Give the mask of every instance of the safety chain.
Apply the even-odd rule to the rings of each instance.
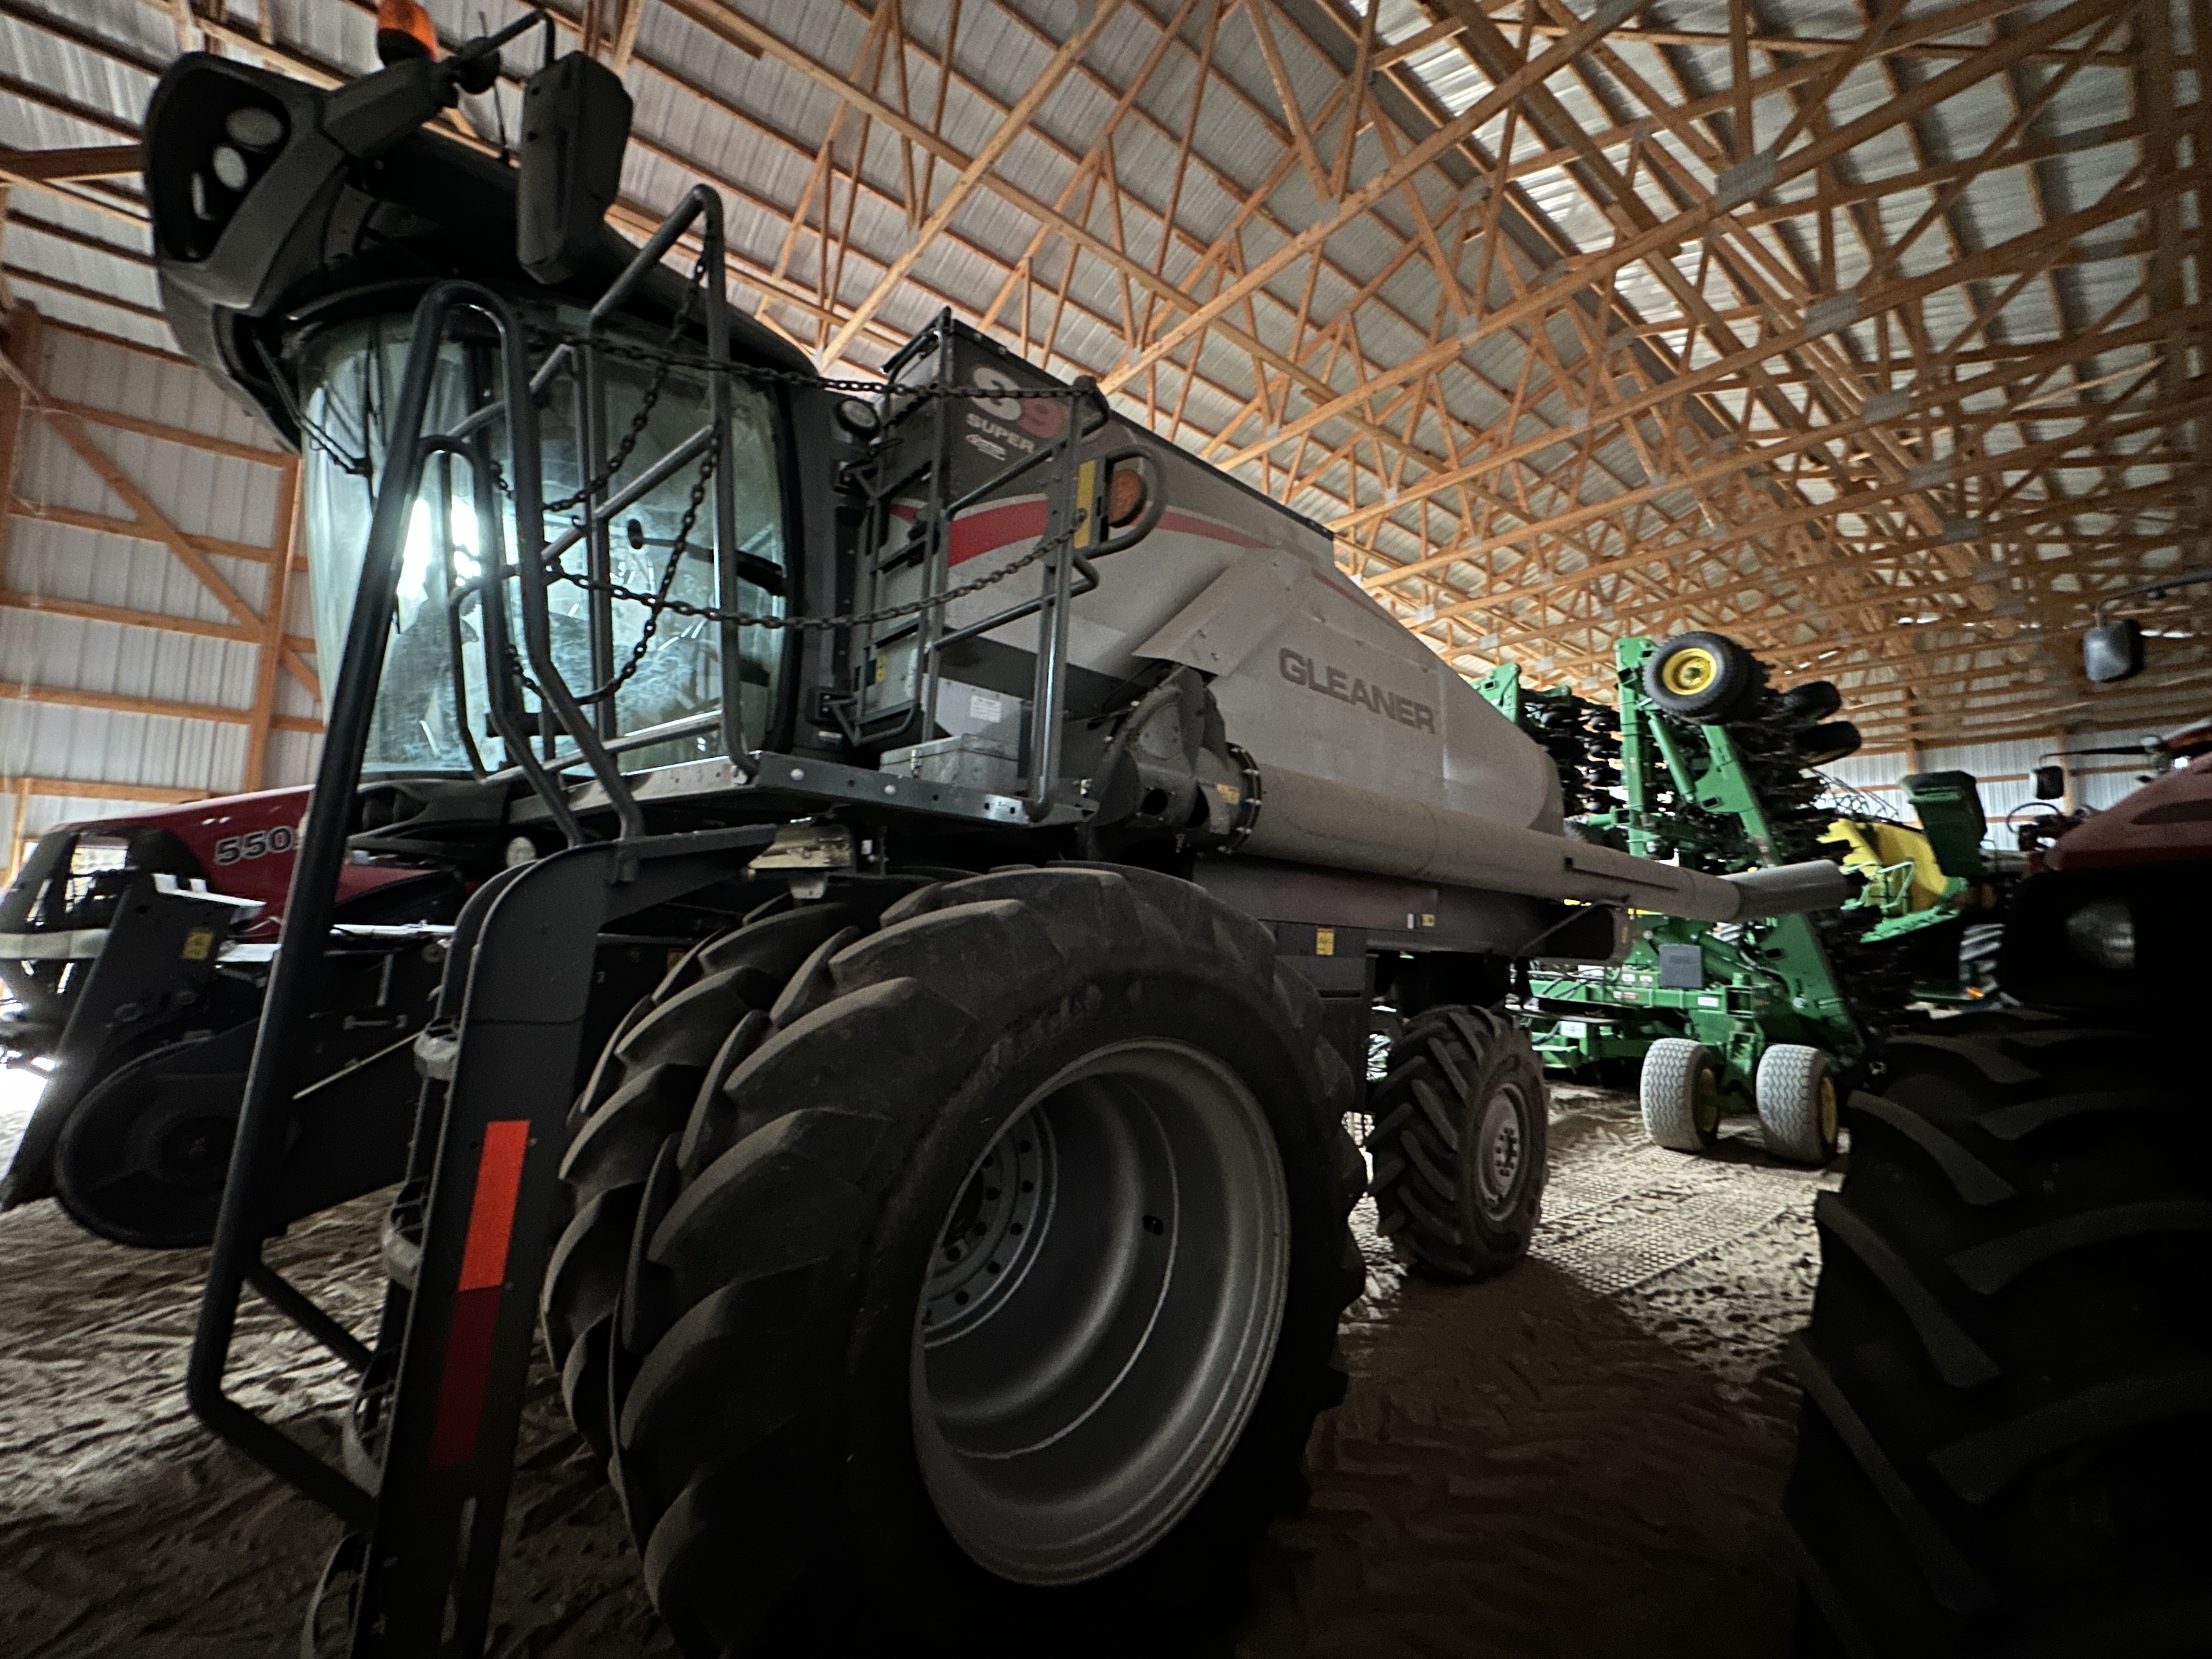
[[[607,683],[578,701],[595,702],[613,696],[638,672],[656,634],[663,615],[672,606],[671,591],[720,455],[722,439],[719,431],[709,442],[653,595],[640,601],[647,605],[647,615],[626,663]],[[562,561],[556,561],[549,572],[555,579],[590,592],[594,585],[591,578],[569,572]]]
[[[544,504],[546,512],[563,512],[581,505],[606,489],[628,462],[648,426],[667,381],[671,365],[664,363],[652,377],[627,430],[605,468],[570,495]],[[689,319],[695,298],[702,292],[708,272],[704,252],[696,263],[668,333],[671,343],[679,337]],[[563,342],[571,351],[605,347],[605,342],[590,342],[585,336],[570,333]]]
[[[549,574],[572,586],[641,605],[654,605],[681,617],[747,627],[805,631],[869,626],[915,616],[991,587],[1067,546],[1088,514],[1079,511],[1075,526],[1040,542],[1038,546],[992,574],[935,595],[871,611],[828,617],[796,617],[733,611],[641,592],[611,580],[602,582],[556,568]]]

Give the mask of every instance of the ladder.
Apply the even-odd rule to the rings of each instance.
[[[191,1406],[212,1431],[337,1516],[346,1528],[309,1616],[309,1650],[345,1628],[356,1659],[473,1659],[485,1638],[541,1280],[556,1216],[568,1108],[591,1031],[595,976],[626,954],[647,989],[665,960],[614,932],[624,918],[731,879],[774,837],[769,825],[653,836],[601,734],[562,676],[550,646],[536,398],[568,353],[592,386],[590,334],[532,373],[518,317],[496,293],[450,280],[432,287],[418,305],[349,629],[246,1089],[186,1379]],[[518,542],[511,565],[494,542],[484,545],[482,608],[494,726],[569,844],[562,850],[492,877],[471,896],[453,927],[434,1017],[412,1045],[419,1089],[404,1184],[382,1232],[386,1290],[375,1336],[366,1344],[278,1273],[263,1256],[305,1034],[316,1000],[394,605],[398,560],[426,465],[487,466],[489,414],[505,418]],[[224,1384],[242,1296],[248,1285],[359,1376],[340,1463],[318,1456],[230,1396]],[[596,775],[622,828],[615,841],[587,841],[531,741],[543,729],[509,677],[506,579],[521,582],[522,650],[544,705]],[[501,401],[442,434],[422,432],[440,346],[465,314],[497,335]],[[710,271],[708,349],[726,357],[728,325],[719,197],[702,186],[661,227],[590,315],[599,326],[697,220]],[[580,533],[599,556],[622,491],[587,501]],[[726,467],[715,505],[717,561],[726,570],[735,558]],[[605,434],[586,422],[586,477],[598,477]],[[732,696],[721,715],[732,756],[745,752]],[[712,420],[728,418],[726,376],[716,375]]]

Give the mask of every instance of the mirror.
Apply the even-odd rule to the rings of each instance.
[[[2133,618],[2127,618],[2094,627],[2086,632],[2082,640],[2084,673],[2092,683],[2109,684],[2129,679],[2142,672],[2145,665],[2143,640],[2140,623]]]
[[[619,77],[601,63],[580,52],[562,57],[530,77],[524,100],[517,189],[517,258],[537,282],[559,283],[580,270],[596,242],[606,212],[617,196],[632,114],[632,101]]]
[[[2063,797],[2066,788],[2066,775],[2064,767],[2055,764],[2044,764],[2033,768],[2033,796],[2038,800],[2058,800]]]

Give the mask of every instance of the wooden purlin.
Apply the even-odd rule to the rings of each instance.
[[[1486,153],[1472,127],[1413,161],[1454,118],[1423,95],[1413,55],[1494,32],[1539,62],[1589,24],[1583,0],[1436,0],[1437,22],[1395,46],[1375,37],[1373,8],[1187,0],[1137,76],[1110,84],[1087,60],[1072,72],[1177,155],[1173,177],[1127,177],[1110,130],[1066,144],[1040,99],[1037,142],[1068,167],[1034,191],[946,137],[946,80],[957,81],[970,135],[1019,106],[962,72],[945,14],[912,0],[846,9],[879,31],[874,57],[840,71],[807,58],[777,14],[739,14],[714,0],[598,0],[570,11],[597,51],[717,105],[750,132],[789,146],[775,112],[749,108],[636,43],[647,8],[670,10],[830,91],[898,147],[897,185],[875,168],[836,169],[840,214],[817,216],[823,280],[732,268],[814,340],[845,336],[864,354],[891,337],[867,313],[926,299],[999,324],[1027,350],[1064,351],[1070,338],[1120,338],[1108,375],[1124,411],[1199,442],[1352,534],[1344,556],[1407,596],[1399,611],[1455,659],[1494,632],[1502,647],[1567,659],[1605,623],[1683,605],[1765,639],[1823,627],[1834,637],[1875,634],[1897,571],[1977,608],[1998,597],[1971,580],[1991,544],[1948,537],[1947,523],[2055,511],[2043,498],[2165,477],[2176,535],[2202,535],[2212,420],[2177,428],[2203,324],[2160,301],[2150,391],[2131,393],[2119,318],[2047,381],[2008,380],[1969,415],[1953,379],[2012,351],[2001,307],[2031,290],[2061,304],[2093,223],[2034,201],[2047,230],[1991,251],[1946,208],[2004,169],[2033,190],[2038,167],[2096,143],[2131,145],[2143,160],[2105,219],[2147,211],[2149,231],[2121,250],[2169,298],[2202,234],[2179,234],[2202,185],[2199,102],[2182,105],[2159,67],[2190,50],[2137,29],[2123,0],[2081,0],[2040,15],[2012,0],[1968,0],[1905,18],[1893,0],[1864,0],[1865,27],[1800,40],[1765,27],[1778,14],[1733,0],[1721,33],[1662,27],[1632,8],[1498,105],[1510,121],[1552,100],[1538,138]],[[1180,221],[1187,169],[1229,183],[1200,113],[1209,95],[1252,113],[1255,88],[1279,106],[1257,114],[1278,149],[1252,159],[1229,224],[1196,238]],[[1856,335],[1801,326],[1833,293],[1838,249],[1888,270],[1912,234],[1886,240],[1879,208],[1901,198],[1953,258],[1942,276],[1868,287]],[[1499,233],[1498,210],[1522,180],[1561,178],[1621,224],[1611,246],[1528,252]],[[2047,132],[2036,118],[2059,78],[2127,70],[2127,104],[2094,136]],[[1948,94],[1989,83],[2010,110],[1966,157],[1927,145],[1917,120]],[[936,168],[1030,217],[1030,246],[993,249],[955,226]],[[2091,392],[2111,384],[2149,453],[2083,444],[2027,466],[1984,464],[2114,416]],[[1798,132],[1766,190],[1715,212],[1717,174],[1753,157],[1751,113]],[[1618,273],[1660,263],[1668,236],[1683,240],[1680,317],[1641,319],[1620,303]],[[1493,392],[1509,413],[1486,424],[1451,412],[1476,375],[1466,348],[1509,339],[1528,371]],[[2139,555],[2083,519],[2021,532],[2089,572],[2131,567]],[[887,264],[854,241],[851,208],[866,193],[933,229]],[[945,294],[916,281],[933,239],[982,264],[988,293]],[[1825,94],[1844,78],[1911,64],[1876,108],[1832,123]],[[1854,175],[1852,146],[1885,131],[1920,149],[1919,166],[1879,179]],[[1427,336],[1426,347],[1378,361],[1352,325],[1361,305]],[[1430,272],[1455,315],[1406,317],[1384,282],[1409,265]],[[1356,227],[1377,255],[1352,280],[1323,245],[1328,222]],[[1966,293],[1974,319],[1962,333],[1932,334],[1933,301]],[[2052,567],[2025,561],[2014,580],[2041,616]],[[1030,18],[966,0],[969,11],[1054,47]],[[1225,17],[1235,22],[1243,84],[1213,60]],[[1716,81],[1693,82],[1661,47],[1698,47]],[[1270,289],[1270,260],[1304,238],[1314,257]],[[1492,181],[1480,201],[1422,210],[1471,174]],[[1567,131],[1557,98],[1583,70],[1592,93]],[[242,52],[252,37],[196,11],[193,27]],[[1907,408],[1867,421],[1862,406],[1911,382]],[[1168,100],[1136,98],[1148,76],[1193,77]],[[1911,482],[1949,443],[1960,459],[1940,483]],[[694,175],[702,169],[647,131],[647,152]],[[1753,545],[1770,563],[1701,586]],[[1530,434],[1564,397],[1580,423]],[[1313,222],[1285,220],[1280,203],[1310,191]],[[943,64],[932,110],[907,84]],[[1502,305],[1468,270],[1501,267]],[[1316,53],[1346,78],[1316,95]],[[2030,402],[2056,391],[2080,407],[2062,416]],[[650,210],[625,204],[617,221],[634,229]],[[1869,566],[1867,536],[1884,540],[1887,562]],[[1197,307],[1215,315],[1177,338]]]
[[[29,306],[15,308],[0,364],[0,435],[5,438],[9,489],[0,495],[0,538],[14,519],[34,517],[155,543],[179,559],[233,618],[228,624],[82,600],[12,592],[0,592],[0,607],[163,631],[243,641],[257,646],[257,696],[250,709],[23,682],[0,685],[0,697],[35,703],[242,725],[248,728],[247,760],[240,787],[259,788],[269,732],[319,732],[319,720],[273,713],[274,678],[280,667],[319,698],[318,678],[304,659],[313,641],[284,632],[283,596],[291,562],[287,557],[300,467],[296,457],[46,394],[34,374],[41,335],[50,325]],[[265,548],[186,535],[87,432],[87,424],[100,424],[283,469],[285,480],[276,522],[283,547]],[[72,508],[26,504],[13,490],[14,453],[26,416],[39,417],[132,512],[129,520]],[[270,564],[264,609],[257,612],[209,562],[210,554],[252,559]]]

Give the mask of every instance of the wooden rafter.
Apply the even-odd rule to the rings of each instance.
[[[1133,0],[1088,9],[1058,35],[999,0],[824,0],[803,35],[785,14],[704,0],[566,0],[561,27],[677,108],[708,107],[781,163],[726,178],[689,151],[693,128],[641,122],[641,149],[679,176],[707,177],[775,229],[732,263],[767,320],[851,368],[881,360],[900,319],[945,304],[1063,371],[1096,374],[1122,410],[1333,525],[1344,564],[1452,663],[1473,671],[1509,654],[1583,673],[1626,628],[1723,625],[1793,666],[1820,641],[1829,678],[1868,677],[1869,726],[1927,738],[1953,692],[1962,731],[2086,718],[2076,679],[2027,674],[2103,589],[2205,550],[2212,507],[2203,199],[2203,0],[1960,0],[1928,9],[1861,0],[1857,26],[1802,33],[1776,0],[1729,0],[1710,27],[1676,27],[1626,0],[1425,0],[1427,22],[1386,39],[1376,7],[1340,0]],[[143,321],[145,308],[38,265],[40,248],[121,249],[143,214],[128,191],[54,162],[35,183],[0,163],[24,237],[6,264],[23,282]],[[264,9],[260,28],[149,0],[194,39],[326,83],[365,66],[319,63]],[[99,162],[137,135],[128,114],[0,78]],[[689,29],[741,50],[753,66],[744,94],[711,84],[678,42]],[[148,73],[146,50],[58,20],[53,36]],[[2161,695],[2191,696],[2205,646],[2177,650]],[[199,556],[234,551],[145,522],[118,527]],[[641,232],[654,207],[624,201],[614,222]]]

